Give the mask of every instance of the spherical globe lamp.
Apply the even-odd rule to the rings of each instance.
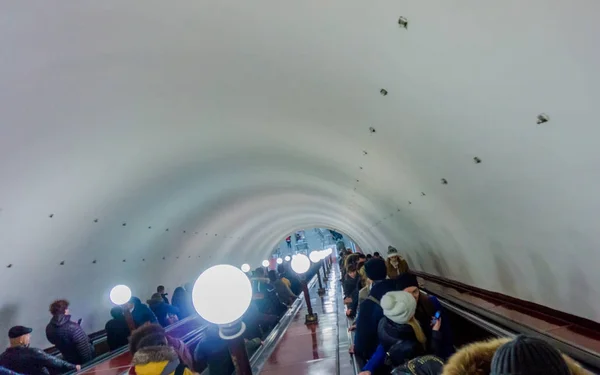
[[[283,263],[283,259],[281,258],[277,258],[276,263],[278,264],[282,264]]]
[[[249,272],[251,268],[249,264],[246,263],[241,266],[241,270],[245,273]]]
[[[310,267],[310,261],[308,257],[306,255],[302,254],[297,254],[297,255],[293,257],[291,262],[291,266],[295,273],[302,274],[308,271]]]
[[[262,266],[264,267],[268,267],[270,264],[271,263],[267,260],[263,260],[262,262]]]
[[[288,255],[284,257],[284,260],[287,262],[289,262],[291,259],[292,258]]]
[[[110,299],[114,304],[118,305],[122,305],[126,303],[131,299],[132,293],[129,287],[125,285],[118,285],[113,287],[110,293]]]
[[[315,263],[319,262],[322,258],[320,251],[315,250],[311,252],[310,251],[309,257],[310,261],[314,263]]]
[[[252,296],[252,287],[249,279],[239,268],[229,265],[222,264],[211,267],[202,273],[195,282],[192,292],[192,301],[195,309],[201,317],[210,322],[216,324],[228,324],[236,321],[245,313],[250,304]]]

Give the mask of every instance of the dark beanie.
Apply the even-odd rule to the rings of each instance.
[[[499,347],[496,351],[492,359],[490,375],[518,375],[522,374],[533,375],[537,374],[552,375],[570,375],[571,373],[565,361],[559,351],[552,346],[541,339],[520,335],[513,340]]]
[[[371,258],[373,259],[368,260],[364,265],[365,272],[367,277],[374,281],[382,280],[386,279],[387,275],[387,270],[386,265],[384,260],[375,258]]]
[[[412,274],[408,273],[404,272],[406,273],[401,273],[399,276],[394,279],[395,283],[395,290],[403,290],[409,287],[419,287],[418,282],[416,276]]]

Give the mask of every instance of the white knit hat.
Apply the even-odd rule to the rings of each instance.
[[[383,314],[389,319],[398,324],[405,324],[414,316],[416,309],[416,301],[412,294],[404,291],[392,291],[387,293],[381,298],[380,305],[383,310]]]
[[[390,245],[389,247],[388,245],[388,251],[387,253],[388,257],[391,256],[397,256],[398,254],[398,252],[396,248]]]

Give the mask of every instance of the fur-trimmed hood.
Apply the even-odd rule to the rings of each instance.
[[[501,339],[495,339],[488,341],[477,342],[466,346],[462,348],[449,359],[444,367],[442,375],[489,375],[492,358],[497,349],[502,345],[512,340],[506,337]],[[579,364],[569,357],[563,354],[563,356],[570,370],[572,375],[592,375],[591,373],[582,368]]]
[[[165,346],[152,346],[143,348],[136,352],[133,358],[132,365],[144,365],[155,362],[168,362],[178,360],[177,354],[172,347]]]

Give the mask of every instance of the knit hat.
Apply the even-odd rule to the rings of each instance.
[[[401,273],[398,277],[394,279],[395,283],[395,290],[403,290],[409,287],[419,287],[418,282],[416,276],[412,274],[408,273]]]
[[[367,277],[373,281],[382,280],[386,279],[387,275],[387,270],[386,265],[384,260],[376,258],[372,258],[365,263],[364,268]]]
[[[396,248],[390,245],[389,247],[388,245],[388,254],[387,252],[388,257],[391,256],[397,256],[398,254],[398,252]]]
[[[541,339],[520,335],[513,340],[499,347],[492,358],[490,375],[511,375],[524,374],[533,375],[537,374],[552,375],[570,375],[571,373],[567,365],[560,352],[549,344]]]
[[[414,316],[416,309],[416,300],[411,294],[403,291],[392,291],[386,293],[382,298],[379,305],[382,307],[384,316],[385,316],[392,321],[399,324],[406,324]]]

